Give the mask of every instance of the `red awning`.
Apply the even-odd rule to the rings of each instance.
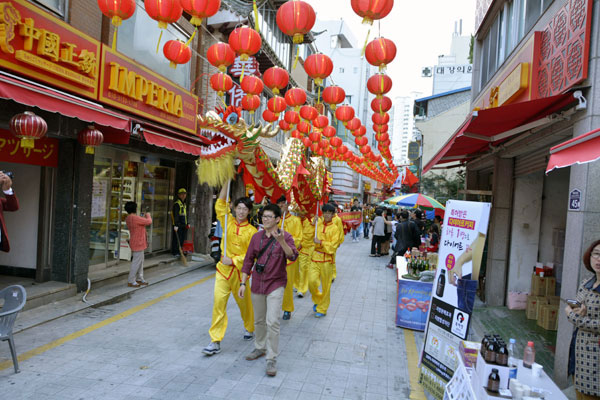
[[[545,173],[547,174],[554,169],[566,167],[576,164],[582,164],[592,162],[600,159],[600,128],[569,140],[551,148],[550,151],[551,156]]]
[[[96,103],[33,82],[10,78],[3,73],[0,77],[0,98],[8,99],[25,105],[37,107],[43,110],[67,116],[103,126],[117,129],[128,133],[130,130],[130,119],[126,116],[107,109]]]
[[[463,123],[441,149],[428,163],[423,170],[423,174],[430,170],[433,166],[443,163],[469,160],[516,135],[527,130],[552,122],[552,114],[561,110],[577,101],[570,92],[560,95],[483,110],[471,112]]]
[[[196,156],[200,156],[202,147],[212,142],[210,140],[202,136],[192,136],[183,134],[175,131],[157,127],[149,124],[143,124],[141,129],[144,137],[147,143],[160,147],[166,148],[177,151]]]

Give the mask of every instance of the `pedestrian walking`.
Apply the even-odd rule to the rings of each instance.
[[[367,205],[364,207],[363,214],[363,231],[364,237],[365,239],[369,239],[369,232],[371,227],[371,223],[373,219],[373,210],[371,206],[372,205]]]
[[[314,305],[315,317],[320,318],[326,315],[330,302],[330,290],[333,277],[333,267],[335,258],[335,254],[342,240],[343,235],[343,231],[333,220],[335,213],[335,207],[330,204],[324,204],[322,208],[323,218],[318,220],[316,228],[317,235],[314,239],[315,247],[311,259],[311,263],[309,275],[309,288]],[[318,291],[321,284],[322,291]]]
[[[211,343],[201,351],[208,356],[221,352],[220,343],[224,336],[227,327],[228,317],[226,312],[227,304],[230,294],[232,294],[239,308],[245,329],[243,340],[251,340],[254,336],[254,313],[249,295],[242,299],[238,294],[241,281],[241,271],[246,253],[252,237],[258,231],[248,222],[248,217],[253,207],[253,203],[249,197],[241,197],[234,202],[235,218],[232,214],[226,201],[229,185],[224,185],[216,202],[215,207],[216,215],[224,229],[224,237],[221,242],[222,256],[221,260],[217,263],[214,290],[214,300],[211,325],[209,332]]]
[[[280,217],[281,221],[279,225],[282,230],[291,234],[294,241],[294,244],[297,249],[301,247],[302,233],[302,224],[300,218],[289,213],[289,204],[285,196],[281,196],[276,205],[280,208],[281,213]],[[294,260],[288,260],[286,268],[287,270],[287,283],[284,292],[283,303],[282,308],[284,312],[283,315],[283,320],[289,320],[294,309],[293,296],[294,294],[293,289],[299,274],[299,262],[296,257]]]
[[[144,250],[148,247],[146,227],[152,224],[152,219],[150,213],[146,213],[142,216],[137,216],[137,203],[130,201],[125,204],[125,210],[128,214],[125,220],[129,234],[129,246],[132,252],[132,257],[128,281],[128,287],[138,287],[148,285],[148,282],[144,280],[143,274]]]
[[[361,226],[362,222],[362,208],[361,208],[357,199],[353,199],[353,205],[351,208],[351,212],[361,212],[361,217],[359,220],[359,224],[356,226],[352,228],[352,238],[353,242],[358,242],[359,240],[359,235],[360,231],[359,227]]]
[[[251,275],[251,296],[255,319],[255,349],[246,356],[246,360],[255,360],[265,355],[267,360],[266,373],[269,377],[277,374],[276,359],[278,352],[280,326],[279,315],[283,302],[284,288],[293,284],[288,281],[288,274],[286,266],[298,258],[298,252],[294,244],[294,239],[290,233],[280,229],[281,211],[278,206],[271,204],[264,207],[262,219],[264,230],[253,235],[243,264],[241,282],[238,295],[241,299],[245,297],[247,279]]]
[[[343,212],[343,206],[337,206],[336,208],[336,204],[334,201],[332,204],[334,207],[335,212],[332,221],[334,223],[341,233],[336,248],[340,246],[344,242],[345,238],[344,228],[342,220],[337,213],[339,212]],[[335,251],[333,255],[332,272],[332,284],[337,277],[336,259],[336,255]]]
[[[375,212],[375,217],[373,221],[373,231],[371,247],[371,257],[380,257],[382,253],[382,245],[385,235],[385,220],[383,216],[383,211],[380,207]]]
[[[172,254],[176,256],[180,254],[180,249],[187,237],[187,232],[189,228],[187,217],[187,203],[186,205],[187,192],[185,188],[180,188],[177,193],[177,199],[174,203],[172,209],[172,221],[173,225],[172,240],[172,246],[171,250]]]

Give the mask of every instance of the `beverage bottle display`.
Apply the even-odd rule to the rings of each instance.
[[[489,334],[485,334],[483,339],[482,339],[480,352],[483,358],[485,359],[485,355],[487,351],[487,347],[489,343],[490,339],[491,336]]]
[[[508,357],[509,377],[509,381],[513,378],[517,379],[518,362],[517,358],[515,356],[515,344],[516,342],[514,338],[510,338],[508,346]]]
[[[445,276],[445,270],[441,269],[438,279],[436,287],[436,295],[439,297],[443,297],[444,293],[446,277]]]
[[[494,340],[490,340],[489,344],[488,345],[486,353],[485,360],[488,363],[495,363],[496,361],[497,354],[498,350],[498,346],[496,342]]]
[[[495,393],[499,392],[500,384],[500,378],[498,369],[494,368],[493,368],[488,378],[488,383],[487,388],[490,392],[494,392]]]
[[[496,358],[496,363],[499,365],[503,366],[507,366],[508,364],[508,349],[505,343],[501,342],[499,345]]]
[[[529,341],[526,346],[524,351],[523,360],[523,366],[527,368],[532,368],[532,366],[535,362],[535,352],[534,343],[535,342]]]

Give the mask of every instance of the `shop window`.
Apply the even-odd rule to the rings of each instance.
[[[52,11],[61,16],[65,16],[65,4],[66,0],[35,0],[34,3],[37,3]]]
[[[162,50],[162,46],[169,40],[174,40],[178,39],[186,42],[190,37],[175,25],[171,24],[164,30],[161,40],[161,48],[156,53],[156,48],[160,32],[156,21],[150,18],[146,12],[142,1],[137,1],[137,5],[138,9],[132,17],[124,21],[119,29],[117,45],[117,49],[120,53],[124,54],[147,67],[153,71],[179,85],[189,91],[191,82],[190,80],[191,62],[181,65],[174,69],[169,66],[170,62],[165,58]]]

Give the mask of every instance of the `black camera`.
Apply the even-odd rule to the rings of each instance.
[[[6,175],[12,180],[14,176],[13,172],[9,171],[4,171],[2,172]]]
[[[265,264],[256,263],[255,265],[255,269],[257,273],[263,273],[265,268]]]

